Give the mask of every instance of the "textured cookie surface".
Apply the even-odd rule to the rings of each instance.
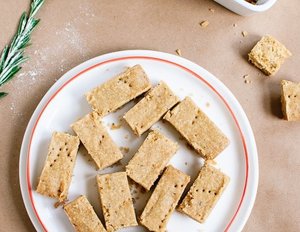
[[[107,231],[111,232],[125,227],[136,226],[137,224],[136,218],[133,206],[132,197],[130,191],[126,173],[124,172],[119,172],[111,174],[99,175],[97,177],[98,189],[99,193]]]
[[[281,95],[282,111],[285,119],[289,121],[299,121],[300,119],[300,83],[296,83],[289,81],[285,80],[281,80]]]
[[[229,178],[221,172],[215,168],[209,165],[205,164],[201,169],[198,176],[187,194],[182,202],[178,208],[178,210],[186,214],[197,221],[201,223],[205,222],[206,219],[222,194],[224,190],[229,182]]]
[[[222,132],[196,105],[189,97],[187,97],[164,116],[164,119],[174,126],[177,131],[181,133],[181,134],[188,142],[203,158],[208,160],[213,159],[228,146],[229,140]]]
[[[43,195],[58,199],[60,202],[67,198],[69,186],[71,181],[73,170],[76,158],[79,145],[79,140],[77,136],[73,136],[65,133],[58,132],[54,132],[52,136],[51,141],[49,146],[47,158],[43,169],[41,174],[37,188],[37,192]]]
[[[71,223],[74,227],[75,230],[79,232],[106,232],[106,230],[97,216],[92,206],[89,202],[85,196],[81,196],[69,203],[64,206],[64,209]]]
[[[178,149],[178,145],[174,142],[169,139],[157,130],[152,130],[148,135],[144,142],[126,167],[126,171],[129,177],[141,185],[146,189],[149,190],[164,169],[171,158],[175,153]]]
[[[178,98],[165,83],[161,81],[159,84],[149,91],[149,93],[124,115],[124,118],[136,135],[141,135],[146,131],[156,122],[172,107],[180,100]]]
[[[143,93],[147,91],[151,88],[151,84],[146,74],[140,65],[135,65],[124,72],[95,88],[86,94],[86,98],[88,102],[92,107],[101,117],[107,115],[107,114],[116,110],[131,100],[135,98]]]
[[[267,75],[272,75],[276,73],[284,62],[286,58],[290,57],[292,55],[290,51],[282,44],[274,38],[270,36],[264,36],[254,47],[248,55],[249,59],[249,61],[253,63],[253,64]]]
[[[169,165],[164,172],[149,200],[140,218],[140,223],[146,227],[149,231],[153,231],[162,232],[166,231],[166,226],[171,215],[176,207],[179,200],[186,186],[190,180],[189,176]]]
[[[95,162],[98,168],[101,169],[108,167],[120,160],[123,156],[121,152],[117,146],[111,138],[106,129],[101,123],[100,118],[96,112],[92,112],[76,122],[71,125],[72,128],[78,136],[81,141]]]

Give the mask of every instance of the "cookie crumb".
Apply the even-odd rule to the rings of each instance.
[[[206,104],[206,107],[210,107],[210,103],[208,101]]]
[[[136,202],[135,198],[132,198],[132,199],[133,204],[137,203]]]
[[[202,28],[205,28],[209,25],[209,21],[205,20],[199,23]]]
[[[186,161],[185,163],[186,167],[188,164]]]
[[[246,79],[250,76],[247,74],[246,74],[242,76],[244,77],[242,78]]]
[[[242,31],[242,36],[245,37],[249,34],[248,33],[247,31]]]
[[[129,137],[129,135],[127,133],[124,137],[124,139],[128,139]]]
[[[127,147],[120,147],[120,150],[125,153],[128,153],[130,149]]]
[[[251,83],[251,80],[247,80],[247,78],[244,82],[244,83],[249,84]]]
[[[209,11],[213,13],[215,12],[215,9],[211,8],[209,8]]]
[[[235,23],[234,22],[233,27],[237,27],[237,24]]]
[[[58,201],[54,203],[54,207],[57,208],[65,204],[68,200],[69,199],[66,199],[62,201]]]
[[[182,56],[181,49],[176,49],[176,51],[177,55]]]
[[[120,124],[122,123],[116,124],[117,123],[112,123],[110,127],[111,131],[112,130],[120,129],[122,125]]]

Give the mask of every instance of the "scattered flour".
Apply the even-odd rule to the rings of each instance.
[[[70,21],[61,24],[61,26],[54,33],[55,38],[53,43],[49,44],[45,43],[39,46],[32,42],[36,49],[32,53],[29,58],[31,58],[22,66],[24,67],[11,82],[4,86],[3,91],[6,86],[13,86],[11,93],[11,104],[8,106],[14,117],[19,118],[23,115],[22,112],[17,101],[23,96],[25,98],[30,96],[32,97],[33,88],[44,82],[44,83],[48,82],[52,71],[49,71],[49,66],[56,67],[55,71],[57,76],[57,70],[59,70],[58,77],[53,80],[57,81],[60,76],[69,69],[71,68],[67,58],[75,54],[83,60],[87,58],[87,44],[88,42],[79,31],[77,26],[81,23],[85,23],[95,19],[95,11],[90,3],[86,2],[78,5],[78,17],[75,17]],[[39,98],[43,96],[35,96]]]

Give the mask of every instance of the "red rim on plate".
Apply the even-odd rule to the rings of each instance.
[[[26,160],[26,171],[27,189],[29,193],[30,203],[32,207],[36,217],[41,225],[44,231],[48,231],[47,230],[40,217],[36,209],[32,194],[33,190],[31,186],[29,169],[30,165],[30,156],[32,140],[35,132],[35,130],[43,113],[49,104],[57,95],[61,90],[74,80],[83,74],[93,69],[102,65],[122,60],[139,59],[154,60],[154,61],[167,63],[178,67],[193,75],[193,76],[201,81],[205,84],[214,92],[215,92],[225,105],[229,111],[239,131],[242,140],[245,158],[245,178],[243,190],[238,206],[233,216],[230,220],[226,226],[225,231],[228,231],[236,217],[239,211],[244,200],[248,182],[248,175],[249,169],[248,156],[248,152],[244,136],[242,132],[241,128],[235,115],[227,102],[219,92],[209,83],[203,78],[199,75],[193,71],[182,65],[171,61],[155,57],[147,56],[127,56],[123,57],[111,59],[95,64],[90,67],[85,69],[74,76],[64,83],[50,98],[40,112],[32,130],[30,136],[27,155]]]

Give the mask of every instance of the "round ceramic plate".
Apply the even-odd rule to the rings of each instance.
[[[171,232],[180,231],[241,231],[249,216],[255,200],[258,182],[258,166],[257,151],[252,130],[245,114],[239,103],[229,90],[214,76],[196,64],[183,58],[174,55],[152,51],[135,50],[111,53],[94,58],[74,68],[61,77],[49,90],[38,105],[28,125],[24,137],[20,157],[20,183],[23,199],[28,213],[37,231],[61,232],[74,230],[61,207],[54,208],[55,200],[41,195],[35,191],[46,157],[51,135],[54,131],[63,131],[73,134],[69,125],[92,110],[84,98],[85,93],[123,71],[129,66],[140,64],[145,70],[154,86],[162,79],[182,100],[185,96],[190,96],[196,103],[216,124],[227,136],[230,140],[230,144],[216,159],[217,167],[230,177],[231,181],[205,223],[201,224],[188,217],[176,211],[172,215],[167,226],[167,231]],[[67,200],[72,200],[82,194],[86,195],[103,223],[103,219],[96,184],[96,175],[123,170],[125,166],[141,144],[147,133],[140,138],[136,137],[125,123],[121,121],[122,128],[112,130],[110,125],[114,123],[119,124],[120,117],[134,105],[134,100],[117,111],[103,118],[104,123],[117,146],[129,148],[128,153],[124,152],[124,158],[120,164],[98,171],[83,147],[79,151]],[[186,145],[177,132],[169,125],[160,121],[153,126],[180,144],[180,148],[169,163],[191,176],[193,182],[203,163],[202,159]],[[136,215],[139,216],[151,193],[138,192],[134,191]],[[123,229],[122,231],[146,231],[142,226]]]

